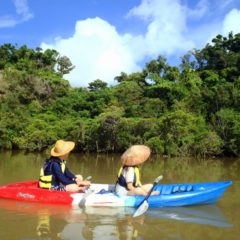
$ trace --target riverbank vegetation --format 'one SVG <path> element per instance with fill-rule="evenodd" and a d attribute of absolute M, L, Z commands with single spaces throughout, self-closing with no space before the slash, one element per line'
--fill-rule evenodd
<path fill-rule="evenodd" d="M 122 73 L 115 77 L 117 85 L 108 87 L 104 80 L 97 79 L 90 83 L 88 88 L 72 88 L 68 81 L 64 80 L 63 75 L 69 73 L 74 67 L 69 59 L 54 50 L 31 49 L 26 46 L 18 47 L 8 44 L 0 45 L 0 148 L 8 149 L 43 150 L 50 146 L 58 139 L 70 139 L 76 142 L 76 150 L 94 152 L 121 152 L 133 144 L 148 144 L 154 152 L 163 155 L 179 156 L 196 155 L 206 156 L 223 155 L 240 156 L 240 34 L 234 35 L 230 33 L 227 37 L 217 36 L 201 50 L 194 50 L 183 56 L 179 67 L 170 66 L 162 56 L 147 63 L 141 71 L 130 74 Z"/>

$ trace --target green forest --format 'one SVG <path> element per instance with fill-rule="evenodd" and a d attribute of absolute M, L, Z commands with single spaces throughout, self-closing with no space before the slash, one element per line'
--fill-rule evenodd
<path fill-rule="evenodd" d="M 20 149 L 30 151 L 42 151 L 52 145 L 58 139 L 73 140 L 76 144 L 76 151 L 91 152 L 122 152 L 132 144 L 145 144 L 151 147 L 152 151 L 157 154 L 171 156 L 240 156 L 240 34 L 229 33 L 228 37 L 217 36 L 201 50 L 195 49 L 189 52 L 181 58 L 181 63 L 178 67 L 169 65 L 164 57 L 160 56 L 147 63 L 141 71 L 130 74 L 122 73 L 115 77 L 116 85 L 108 86 L 104 79 L 97 79 L 92 81 L 87 88 L 74 88 L 62 77 L 74 68 L 68 56 L 61 56 L 56 50 L 50 49 L 44 51 L 40 48 L 32 49 L 25 46 L 17 47 L 17 45 L 5 44 L 0 46 L 0 149 Z"/>

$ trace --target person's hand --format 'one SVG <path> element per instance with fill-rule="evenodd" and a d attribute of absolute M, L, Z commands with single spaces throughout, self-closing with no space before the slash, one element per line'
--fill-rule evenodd
<path fill-rule="evenodd" d="M 76 181 L 77 185 L 82 186 L 90 186 L 91 182 L 89 181 L 85 181 L 77 178 Z"/>
<path fill-rule="evenodd" d="M 79 174 L 77 175 L 75 175 L 77 181 L 78 178 L 79 181 L 83 181 L 83 176 Z"/>

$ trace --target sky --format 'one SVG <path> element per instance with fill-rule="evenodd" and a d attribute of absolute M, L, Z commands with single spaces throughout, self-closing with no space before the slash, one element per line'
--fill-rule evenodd
<path fill-rule="evenodd" d="M 73 87 L 87 87 L 89 83 L 97 79 L 107 82 L 110 86 L 116 84 L 113 78 L 124 72 L 128 74 L 142 70 L 146 63 L 160 56 L 164 56 L 169 64 L 178 66 L 183 55 L 195 48 L 200 50 L 218 34 L 225 36 L 231 31 L 235 34 L 240 32 L 240 0 L 0 0 L 0 45 L 10 43 L 20 47 L 25 44 L 30 48 L 55 49 L 63 56 L 68 56 L 75 67 L 70 74 L 64 75 Z"/>

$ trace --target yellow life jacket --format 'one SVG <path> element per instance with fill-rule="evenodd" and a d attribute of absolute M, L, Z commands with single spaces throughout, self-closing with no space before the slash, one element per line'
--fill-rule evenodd
<path fill-rule="evenodd" d="M 117 183 L 121 186 L 125 187 L 127 190 L 127 183 L 125 178 L 122 173 L 124 168 L 125 167 L 121 167 L 118 173 L 118 178 Z M 141 186 L 140 176 L 140 172 L 138 167 L 134 167 L 134 175 L 133 186 L 136 187 Z"/>
<path fill-rule="evenodd" d="M 40 188 L 49 189 L 52 187 L 52 183 L 53 175 L 44 175 L 44 170 L 48 165 L 46 164 L 52 164 L 52 162 L 48 162 L 50 163 L 45 163 L 45 166 L 41 168 L 40 172 L 39 185 Z M 61 169 L 63 173 L 64 173 L 66 166 L 64 161 L 62 161 L 61 164 Z"/>

